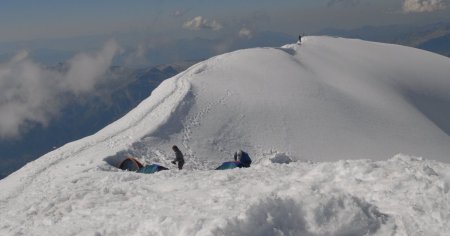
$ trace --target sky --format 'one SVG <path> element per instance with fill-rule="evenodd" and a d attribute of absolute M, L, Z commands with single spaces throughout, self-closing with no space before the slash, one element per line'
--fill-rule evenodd
<path fill-rule="evenodd" d="M 88 35 L 130 33 L 144 33 L 157 36 L 183 37 L 187 35 L 204 34 L 206 30 L 211 34 L 229 33 L 247 27 L 250 31 L 261 30 L 280 31 L 286 33 L 296 34 L 300 31 L 313 32 L 325 28 L 335 27 L 340 28 L 352 28 L 364 25 L 393 24 L 406 23 L 422 23 L 449 20 L 448 0 L 290 0 L 230 0 L 226 1 L 194 0 L 169 1 L 165 0 L 135 1 L 105 0 L 91 1 L 87 0 L 69 1 L 45 0 L 37 1 L 8 0 L 0 2 L 0 42 L 9 42 L 41 39 L 68 38 Z M 190 25 L 185 23 L 202 16 Z"/>
<path fill-rule="evenodd" d="M 160 0 L 136 0 L 132 1 L 110 0 L 79 0 L 75 1 L 43 0 L 38 1 L 24 0 L 2 0 L 0 4 L 0 139 L 17 138 L 27 130 L 31 123 L 45 125 L 57 116 L 63 106 L 61 97 L 67 94 L 78 96 L 92 92 L 99 83 L 104 83 L 104 75 L 111 65 L 124 65 L 130 67 L 143 67 L 186 60 L 203 60 L 215 55 L 241 48 L 261 46 L 279 46 L 296 41 L 298 33 L 310 35 L 325 29 L 351 29 L 369 25 L 373 26 L 402 24 L 411 25 L 429 24 L 439 22 L 450 22 L 450 0 L 245 0 L 229 0 L 225 1 L 207 0 L 180 0 L 176 1 Z M 61 62 L 65 62 L 65 69 L 57 71 L 47 68 Z"/>

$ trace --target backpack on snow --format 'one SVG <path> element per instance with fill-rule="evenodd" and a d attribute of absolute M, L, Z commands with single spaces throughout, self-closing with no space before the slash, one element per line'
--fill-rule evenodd
<path fill-rule="evenodd" d="M 137 172 L 138 173 L 150 174 L 165 170 L 167 170 L 169 169 L 165 167 L 157 164 L 150 164 L 152 165 L 147 165 L 139 169 Z"/>
<path fill-rule="evenodd" d="M 240 151 L 235 153 L 235 160 L 240 162 L 242 165 L 242 167 L 250 167 L 250 166 L 252 162 L 251 158 L 250 158 L 248 153 L 241 150 Z"/>

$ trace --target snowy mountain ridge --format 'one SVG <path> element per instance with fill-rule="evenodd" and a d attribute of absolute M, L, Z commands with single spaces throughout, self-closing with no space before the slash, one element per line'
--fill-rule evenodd
<path fill-rule="evenodd" d="M 30 163 L 0 182 L 0 225 L 0 233 L 8 235 L 22 234 L 31 235 L 53 234 L 132 235 L 365 235 L 444 235 L 450 228 L 446 223 L 450 220 L 449 187 L 450 121 L 450 59 L 423 51 L 400 46 L 329 37 L 306 37 L 300 45 L 295 44 L 277 48 L 256 48 L 225 54 L 197 64 L 180 74 L 163 82 L 145 101 L 125 116 L 92 136 L 70 143 Z M 172 168 L 170 146 L 177 143 L 186 156 L 186 171 L 170 170 L 151 175 L 123 172 L 110 165 L 127 155 L 134 155 L 146 164 L 159 163 Z M 230 158 L 236 149 L 244 149 L 250 153 L 254 161 L 252 168 L 218 172 L 211 169 Z M 276 164 L 279 155 L 286 155 L 295 161 L 289 164 Z M 427 158 L 423 159 L 396 153 L 406 153 Z"/>

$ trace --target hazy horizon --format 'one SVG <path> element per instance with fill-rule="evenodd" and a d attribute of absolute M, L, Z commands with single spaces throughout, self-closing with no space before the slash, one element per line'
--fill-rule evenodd
<path fill-rule="evenodd" d="M 238 38 L 251 38 L 255 33 L 269 31 L 295 35 L 299 33 L 312 33 L 328 28 L 350 29 L 368 25 L 413 24 L 426 24 L 450 20 L 450 13 L 447 0 L 383 0 L 375 2 L 367 0 L 311 0 L 295 1 L 291 0 L 279 1 L 268 0 L 226 1 L 189 0 L 175 3 L 160 0 L 127 2 L 117 1 L 93 1 L 82 0 L 74 2 L 63 2 L 47 0 L 37 2 L 29 1 L 3 1 L 0 5 L 0 29 L 2 33 L 0 43 L 23 42 L 33 41 L 42 43 L 48 40 L 81 38 L 103 36 L 109 38 L 122 37 L 121 44 L 153 44 L 157 42 L 199 37 L 204 38 L 214 38 L 226 35 Z M 87 50 L 89 46 L 70 47 L 71 41 L 66 45 L 74 50 Z"/>

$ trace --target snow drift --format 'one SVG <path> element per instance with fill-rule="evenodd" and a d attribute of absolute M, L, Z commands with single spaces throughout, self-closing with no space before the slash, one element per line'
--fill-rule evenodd
<path fill-rule="evenodd" d="M 0 182 L 0 233 L 4 234 L 157 235 L 365 235 L 442 235 L 450 229 L 446 222 L 450 221 L 449 166 L 450 142 L 450 59 L 420 50 L 394 45 L 327 37 L 306 37 L 301 45 L 294 44 L 278 48 L 260 48 L 237 51 L 209 59 L 162 83 L 145 101 L 124 117 L 94 135 L 66 145 L 29 164 Z M 120 171 L 110 165 L 127 155 L 135 156 L 145 163 L 160 163 L 168 167 L 172 158 L 170 147 L 176 143 L 186 155 L 186 171 L 171 170 L 151 175 L 145 175 Z M 211 170 L 223 161 L 230 160 L 237 149 L 249 151 L 255 163 L 251 168 L 219 172 Z M 399 152 L 425 157 L 429 160 L 401 155 L 388 159 Z"/>

